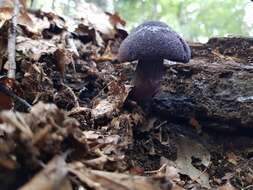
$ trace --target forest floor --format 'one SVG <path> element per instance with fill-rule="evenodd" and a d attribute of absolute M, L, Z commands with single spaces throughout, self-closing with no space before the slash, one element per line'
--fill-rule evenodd
<path fill-rule="evenodd" d="M 17 189 L 27 190 L 34 189 L 41 190 L 62 189 L 66 190 L 77 189 L 111 190 L 192 189 L 220 189 L 224 190 L 243 189 L 253 189 L 253 81 L 253 39 L 240 37 L 218 38 L 211 38 L 207 44 L 189 43 L 192 50 L 192 58 L 189 64 L 166 63 L 166 71 L 161 90 L 148 105 L 141 106 L 126 99 L 130 90 L 136 63 L 118 63 L 117 52 L 120 44 L 127 34 L 119 25 L 125 25 L 118 15 L 107 14 L 97 9 L 92 9 L 92 15 L 83 19 L 65 19 L 55 14 L 38 11 L 29 13 L 29 18 L 18 25 L 16 54 L 17 64 L 17 77 L 13 89 L 17 95 L 33 105 L 29 111 L 18 101 L 10 101 L 9 97 L 0 93 L 2 101 L 6 97 L 7 105 L 0 106 L 13 109 L 0 112 L 0 189 L 6 190 Z M 8 69 L 7 60 L 8 20 L 2 20 L 0 27 L 0 75 L 5 75 Z"/>

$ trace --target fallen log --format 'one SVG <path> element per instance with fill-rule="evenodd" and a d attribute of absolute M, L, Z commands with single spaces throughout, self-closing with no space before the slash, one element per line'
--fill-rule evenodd
<path fill-rule="evenodd" d="M 152 106 L 152 110 L 167 119 L 179 121 L 188 121 L 192 118 L 196 119 L 202 127 L 209 127 L 219 129 L 225 129 L 234 130 L 240 128 L 253 128 L 253 38 L 228 37 L 230 38 L 211 38 L 207 44 L 193 43 L 190 44 L 192 51 L 192 61 L 188 64 L 174 64 L 166 66 L 166 75 L 163 81 L 161 92 L 155 96 Z"/>

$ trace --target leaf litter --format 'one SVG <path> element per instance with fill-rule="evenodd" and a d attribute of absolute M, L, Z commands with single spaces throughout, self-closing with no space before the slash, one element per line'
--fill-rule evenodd
<path fill-rule="evenodd" d="M 17 77 L 13 87 L 14 92 L 32 105 L 28 113 L 23 113 L 23 105 L 8 106 L 8 110 L 2 110 L 0 114 L 0 183 L 2 189 L 19 189 L 23 190 L 34 189 L 48 190 L 59 189 L 69 190 L 76 189 L 95 189 L 99 190 L 114 189 L 136 189 L 140 190 L 153 189 L 209 189 L 213 187 L 224 189 L 234 189 L 238 187 L 249 187 L 253 182 L 252 178 L 253 174 L 250 166 L 246 172 L 240 169 L 253 165 L 251 161 L 247 160 L 230 150 L 224 155 L 219 151 L 223 148 L 214 143 L 207 145 L 199 141 L 203 126 L 199 124 L 196 118 L 188 123 L 187 127 L 166 121 L 144 108 L 140 107 L 136 104 L 129 103 L 127 97 L 130 90 L 135 64 L 123 63 L 117 63 L 117 51 L 121 42 L 128 33 L 122 28 L 125 24 L 118 14 L 106 13 L 91 4 L 85 4 L 79 9 L 86 10 L 82 17 L 72 18 L 64 18 L 57 14 L 40 11 L 26 11 L 21 5 L 21 13 L 17 30 L 17 45 L 16 49 Z M 6 46 L 9 16 L 13 7 L 11 1 L 7 1 L 2 8 L 0 19 L 0 72 L 4 77 L 8 70 Z M 244 176 L 245 180 L 241 180 L 240 176 Z M 202 128 L 197 132 L 195 128 Z M 205 137 L 207 142 L 210 137 Z M 248 155 L 252 154 L 249 149 Z"/>

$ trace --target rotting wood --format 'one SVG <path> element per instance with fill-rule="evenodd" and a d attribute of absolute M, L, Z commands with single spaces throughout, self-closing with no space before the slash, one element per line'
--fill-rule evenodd
<path fill-rule="evenodd" d="M 227 129 L 232 130 L 243 127 L 246 128 L 253 128 L 253 63 L 250 61 L 253 60 L 253 53 L 250 53 L 253 47 L 253 43 L 251 38 L 245 38 L 233 37 L 229 38 L 211 38 L 207 44 L 190 44 L 192 48 L 192 61 L 188 64 L 176 64 L 167 66 L 166 75 L 163 82 L 162 91 L 154 97 L 153 110 L 166 118 L 178 121 L 181 120 L 188 122 L 190 118 L 195 117 L 200 123 L 202 127 L 209 127 L 219 129 Z"/>

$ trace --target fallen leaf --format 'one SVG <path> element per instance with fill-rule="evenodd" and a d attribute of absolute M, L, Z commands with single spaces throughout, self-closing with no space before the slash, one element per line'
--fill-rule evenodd
<path fill-rule="evenodd" d="M 238 161 L 239 161 L 239 157 L 236 155 L 234 154 L 236 153 L 231 152 L 227 153 L 227 156 L 226 154 L 228 162 L 232 163 L 233 165 L 237 165 Z"/>
<path fill-rule="evenodd" d="M 21 36 L 17 36 L 17 44 L 16 49 L 17 53 L 23 55 L 27 56 L 27 58 L 32 59 L 35 61 L 38 61 L 40 57 L 44 54 L 53 54 L 57 49 L 56 45 L 51 42 L 48 41 L 43 39 L 38 39 L 34 40 L 26 37 Z M 18 54 L 17 56 L 19 56 Z"/>
<path fill-rule="evenodd" d="M 144 169 L 139 167 L 132 167 L 134 168 L 130 168 L 129 172 L 131 173 L 129 174 L 136 175 L 143 175 L 144 173 Z"/>
<path fill-rule="evenodd" d="M 229 183 L 227 183 L 224 185 L 220 187 L 218 187 L 218 190 L 237 190 L 237 188 L 236 188 L 228 182 Z"/>
<path fill-rule="evenodd" d="M 57 189 L 62 190 L 72 190 L 72 187 L 70 183 L 66 177 L 67 175 L 68 169 L 67 171 L 65 160 L 63 156 L 57 156 L 51 160 L 45 167 L 44 169 L 32 178 L 29 182 L 22 186 L 19 190 L 34 190 L 32 189 L 41 190 L 53 190 Z"/>
<path fill-rule="evenodd" d="M 6 123 L 12 126 L 12 128 L 16 129 L 22 132 L 24 136 L 28 138 L 32 138 L 33 137 L 33 133 L 30 127 L 26 122 L 24 119 L 22 114 L 17 112 L 4 111 L 0 113 L 0 117 L 3 123 Z"/>
<path fill-rule="evenodd" d="M 126 22 L 121 18 L 118 12 L 115 12 L 114 14 L 107 12 L 106 13 L 108 16 L 109 14 L 109 19 L 111 23 L 115 26 L 117 26 L 119 24 L 123 26 L 125 26 Z"/>
<path fill-rule="evenodd" d="M 69 171 L 90 188 L 94 189 L 95 190 L 134 190 L 132 189 L 139 190 L 154 190 L 152 189 L 161 190 L 168 189 L 168 190 L 172 188 L 172 185 L 169 180 L 164 177 L 152 177 L 136 176 L 124 174 L 109 172 L 95 170 L 91 170 L 84 167 L 80 162 L 75 162 L 77 163 L 72 163 L 68 165 Z"/>
<path fill-rule="evenodd" d="M 175 162 L 176 166 L 180 171 L 180 173 L 187 175 L 193 180 L 198 182 L 201 186 L 208 188 L 210 188 L 209 180 L 209 176 L 208 175 L 205 171 L 201 171 L 192 165 L 192 157 L 197 158 L 200 160 L 201 164 L 203 164 L 206 168 L 209 167 L 211 157 L 209 152 L 200 144 L 195 141 L 190 139 L 186 137 L 181 136 L 176 140 L 177 152 L 177 159 Z"/>
<path fill-rule="evenodd" d="M 0 2 L 0 21 L 4 22 L 10 19 L 11 19 L 14 7 L 14 2 L 11 0 L 4 0 Z M 33 21 L 32 20 L 28 14 L 25 9 L 25 2 L 21 0 L 19 0 L 19 5 L 20 13 L 18 19 L 18 23 L 27 26 L 31 26 L 33 25 Z"/>
<path fill-rule="evenodd" d="M 84 3 L 84 2 L 78 7 L 77 8 L 77 12 L 82 12 L 83 14 L 77 16 L 82 18 L 84 24 L 92 27 L 101 33 L 105 39 L 113 39 L 115 35 L 116 32 L 114 27 L 111 23 L 110 20 L 110 16 L 106 15 L 106 13 L 101 9 L 94 5 L 96 4 Z"/>
<path fill-rule="evenodd" d="M 96 169 L 103 170 L 104 168 L 105 163 L 108 162 L 108 156 L 104 155 L 101 156 L 101 157 L 90 160 L 89 160 L 83 162 L 88 166 L 93 167 L 91 168 Z"/>
<path fill-rule="evenodd" d="M 98 119 L 106 117 L 107 118 L 111 118 L 113 113 L 117 112 L 123 105 L 125 101 L 127 96 L 128 96 L 129 88 L 123 85 L 121 87 L 118 83 L 110 82 L 112 83 L 108 84 L 109 92 L 109 96 L 105 99 L 100 100 L 96 99 L 94 102 L 94 105 L 92 111 L 91 111 L 95 119 Z"/>
<path fill-rule="evenodd" d="M 56 67 L 59 72 L 60 72 L 62 76 L 64 76 L 66 68 L 66 65 L 70 63 L 70 59 L 67 55 L 67 52 L 63 49 L 57 49 L 54 53 Z"/>

